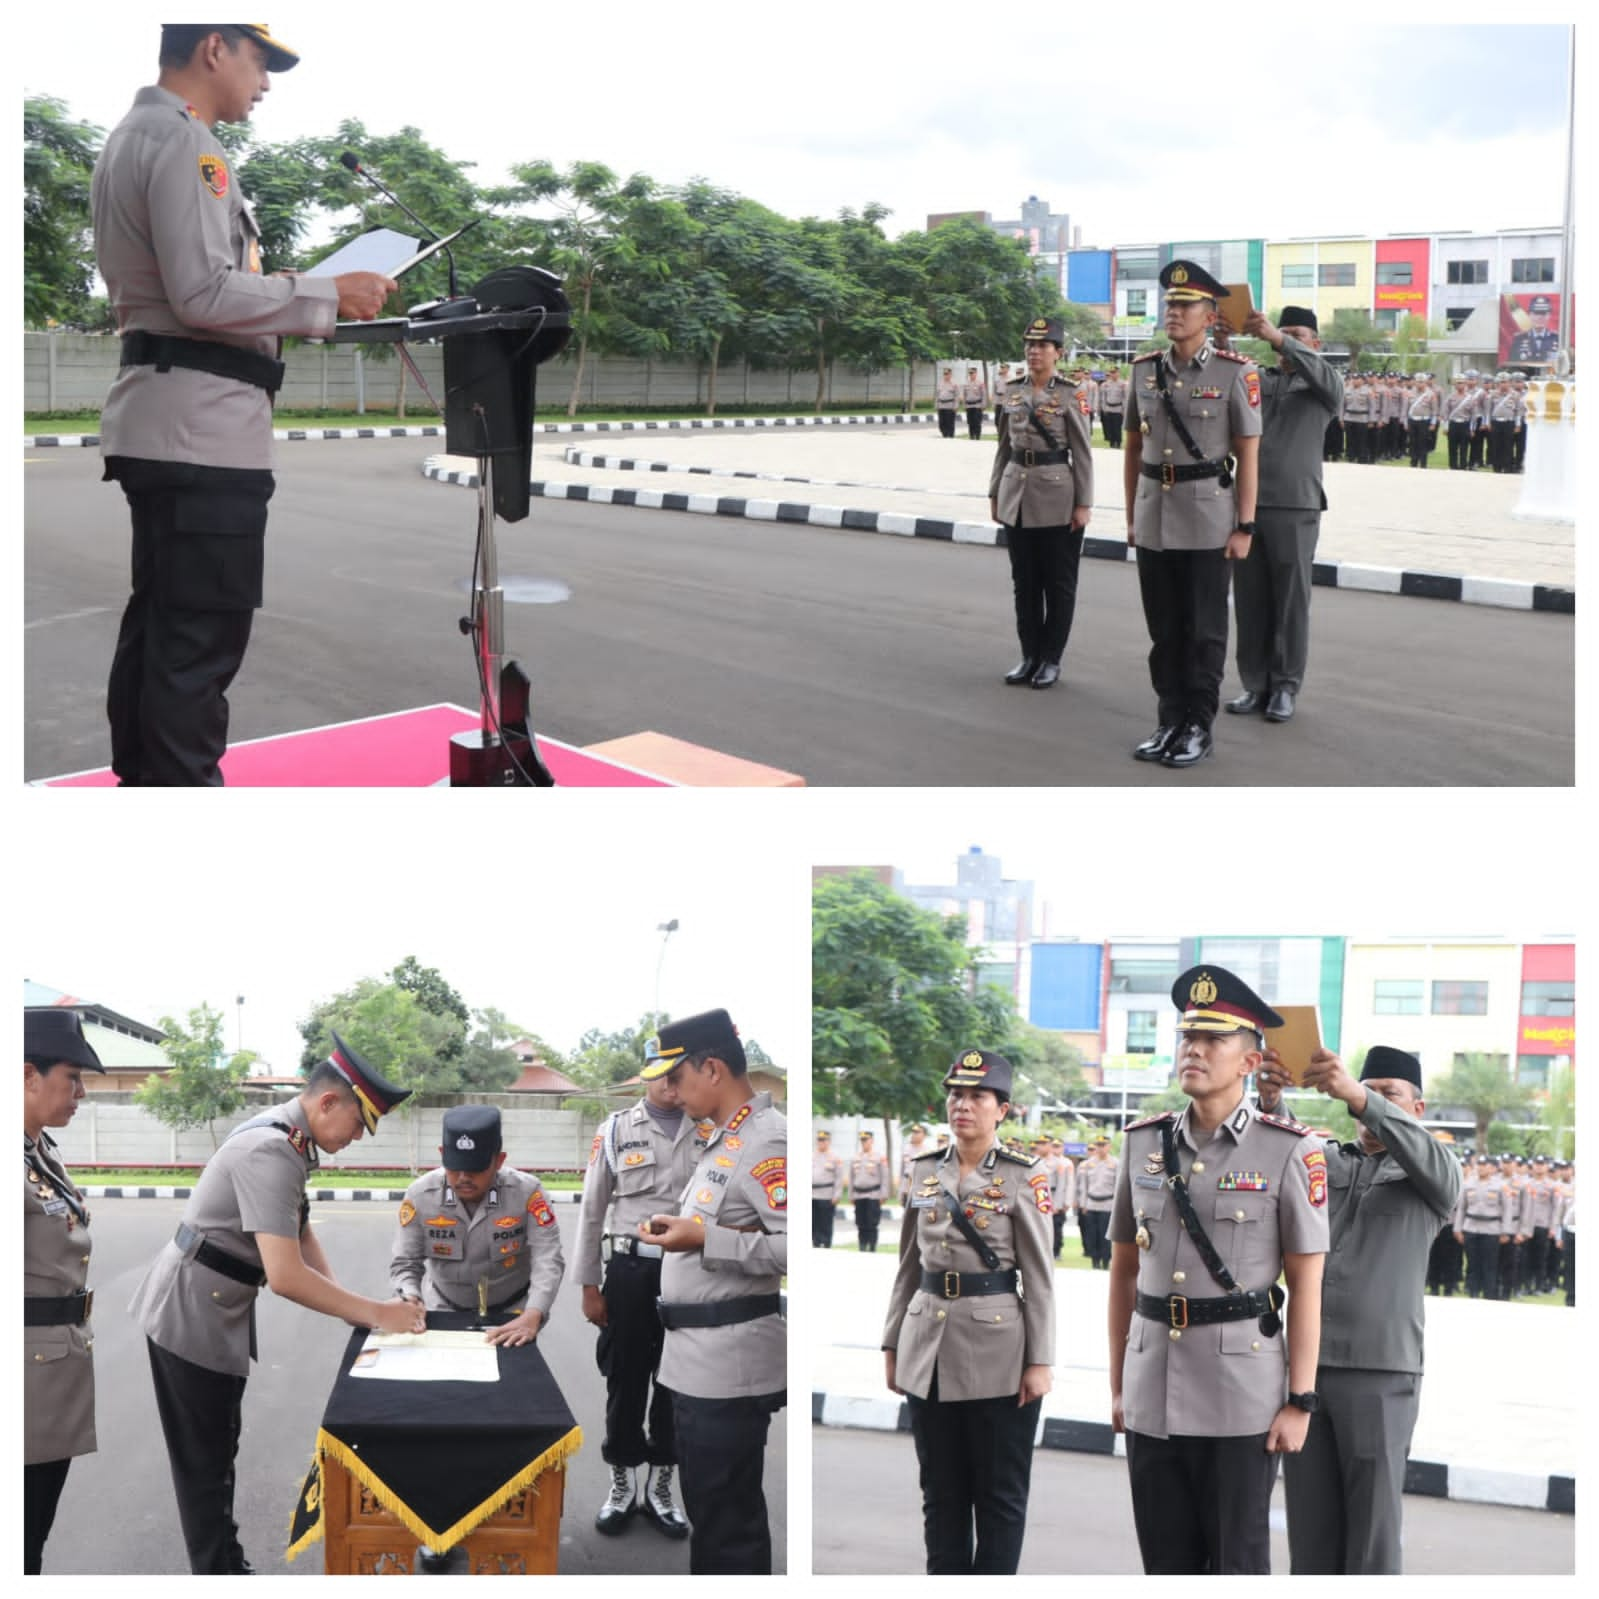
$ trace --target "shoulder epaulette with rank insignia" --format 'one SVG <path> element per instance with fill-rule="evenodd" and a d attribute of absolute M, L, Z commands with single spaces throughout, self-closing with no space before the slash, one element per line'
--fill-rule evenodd
<path fill-rule="evenodd" d="M 1264 1123 L 1292 1133 L 1298 1136 L 1309 1136 L 1312 1130 L 1308 1125 L 1301 1124 L 1288 1118 L 1257 1111 L 1257 1120 Z"/>
<path fill-rule="evenodd" d="M 307 1153 L 308 1145 L 308 1135 L 300 1128 L 291 1126 L 287 1130 L 288 1141 L 297 1153 L 303 1156 Z"/>
<path fill-rule="evenodd" d="M 1213 347 L 1215 356 L 1241 364 L 1246 364 L 1250 362 L 1251 358 L 1235 351 L 1218 347 Z"/>
<path fill-rule="evenodd" d="M 1137 1121 L 1128 1125 L 1123 1131 L 1130 1131 L 1149 1126 L 1157 1125 L 1164 1121 L 1175 1118 L 1175 1112 L 1169 1110 L 1154 1116 Z"/>
<path fill-rule="evenodd" d="M 1033 1167 L 1039 1164 L 1037 1157 L 1012 1151 L 1001 1146 L 998 1150 L 999 1158 L 1025 1167 Z"/>
<path fill-rule="evenodd" d="M 926 1160 L 937 1157 L 941 1157 L 947 1153 L 947 1149 L 934 1148 L 912 1155 L 913 1162 Z"/>
<path fill-rule="evenodd" d="M 1133 358 L 1133 364 L 1137 364 L 1153 360 L 1163 353 L 1161 350 L 1155 350 L 1138 355 Z"/>

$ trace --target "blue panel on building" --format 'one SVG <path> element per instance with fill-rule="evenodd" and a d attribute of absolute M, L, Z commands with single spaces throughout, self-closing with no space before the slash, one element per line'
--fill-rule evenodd
<path fill-rule="evenodd" d="M 1105 304 L 1111 302 L 1111 251 L 1079 251 L 1068 254 L 1067 299 L 1074 304 Z"/>
<path fill-rule="evenodd" d="M 1032 946 L 1029 1020 L 1039 1027 L 1064 1031 L 1098 1031 L 1100 1024 L 1101 971 L 1102 946 L 1095 944 L 1058 944 L 1036 943 Z"/>

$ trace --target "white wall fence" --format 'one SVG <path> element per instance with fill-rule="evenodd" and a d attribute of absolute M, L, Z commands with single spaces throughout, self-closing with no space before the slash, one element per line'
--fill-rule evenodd
<path fill-rule="evenodd" d="M 402 367 L 398 358 L 378 359 L 352 345 L 302 345 L 286 351 L 287 378 L 275 402 L 280 410 L 313 407 L 355 412 L 363 396 L 366 408 L 391 410 L 397 402 Z M 24 407 L 26 412 L 98 409 L 118 369 L 120 345 L 115 335 L 24 333 Z M 589 356 L 584 365 L 580 405 L 590 408 L 703 408 L 707 402 L 710 372 L 703 364 Z M 737 360 L 722 365 L 717 374 L 717 406 L 809 406 L 815 401 L 815 368 L 758 371 Z M 868 373 L 834 363 L 826 371 L 825 403 L 836 406 L 897 406 L 905 401 L 910 372 L 903 367 Z M 537 389 L 540 406 L 567 404 L 576 374 L 575 358 L 565 357 L 538 369 Z M 438 344 L 412 346 L 411 353 L 434 397 L 443 397 L 442 354 Z M 407 381 L 407 419 L 437 420 L 414 381 Z M 922 406 L 930 404 L 936 372 L 933 364 L 917 364 L 915 396 Z"/>
<path fill-rule="evenodd" d="M 600 1117 L 559 1108 L 562 1096 L 521 1094 L 514 1096 L 424 1096 L 420 1104 L 412 1100 L 381 1120 L 376 1135 L 365 1135 L 341 1153 L 321 1156 L 323 1167 L 405 1167 L 422 1171 L 438 1165 L 442 1115 L 451 1106 L 464 1103 L 499 1105 L 502 1116 L 502 1137 L 511 1165 L 536 1172 L 584 1167 Z M 179 1132 L 167 1127 L 125 1096 L 88 1096 L 67 1128 L 52 1131 L 68 1166 L 177 1166 L 204 1163 L 214 1151 L 206 1127 Z M 215 1123 L 218 1143 L 233 1127 L 292 1096 L 285 1093 L 281 1099 L 263 1096 L 243 1112 Z"/>

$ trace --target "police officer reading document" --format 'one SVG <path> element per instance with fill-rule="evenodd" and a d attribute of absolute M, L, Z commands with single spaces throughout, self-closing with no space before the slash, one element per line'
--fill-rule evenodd
<path fill-rule="evenodd" d="M 675 1214 L 659 1213 L 640 1223 L 637 1236 L 664 1248 L 659 1313 L 666 1335 L 658 1380 L 673 1393 L 675 1428 L 684 1500 L 691 1526 L 690 1565 L 693 1574 L 771 1574 L 771 1540 L 763 1487 L 764 1454 L 771 1415 L 786 1403 L 786 1330 L 781 1313 L 780 1284 L 786 1268 L 786 1119 L 748 1082 L 745 1050 L 726 1010 L 713 1010 L 666 1024 L 651 1044 L 641 1078 L 673 1080 L 686 1113 L 712 1125 L 692 1175 L 678 1198 Z"/>

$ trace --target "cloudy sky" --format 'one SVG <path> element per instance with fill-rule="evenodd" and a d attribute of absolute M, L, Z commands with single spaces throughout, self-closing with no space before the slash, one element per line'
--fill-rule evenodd
<path fill-rule="evenodd" d="M 593 160 L 675 184 L 700 175 L 796 217 L 877 201 L 892 208 L 891 231 L 922 227 L 929 212 L 984 210 L 1005 219 L 1034 193 L 1080 224 L 1086 246 L 1192 238 L 1557 226 L 1562 215 L 1567 31 L 1562 25 L 1382 25 L 1423 10 L 1403 3 L 1306 13 L 1303 33 L 1283 23 L 1283 12 L 1234 6 L 1216 19 L 1217 47 L 1203 47 L 1192 7 L 1095 7 L 1102 20 L 1055 20 L 1049 8 L 1022 8 L 1011 25 L 955 5 L 867 5 L 829 0 L 779 10 L 710 0 L 677 7 L 612 0 L 585 26 L 581 8 L 525 8 L 475 52 L 462 29 L 453 48 L 386 8 L 369 31 L 346 8 L 278 14 L 272 28 L 305 58 L 275 85 L 254 119 L 263 140 L 331 133 L 345 117 L 384 133 L 409 123 L 453 157 L 476 162 L 482 181 L 500 181 L 513 162 Z M 63 98 L 77 117 L 109 128 L 153 71 L 159 27 L 127 9 L 100 15 L 64 49 L 51 12 L 29 8 L 21 57 L 26 90 Z"/>

